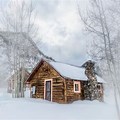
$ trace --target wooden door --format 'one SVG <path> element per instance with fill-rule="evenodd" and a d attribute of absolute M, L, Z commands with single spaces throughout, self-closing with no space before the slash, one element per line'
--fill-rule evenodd
<path fill-rule="evenodd" d="M 46 81 L 46 82 L 45 86 L 46 84 L 45 89 L 45 99 L 51 101 L 51 81 Z"/>

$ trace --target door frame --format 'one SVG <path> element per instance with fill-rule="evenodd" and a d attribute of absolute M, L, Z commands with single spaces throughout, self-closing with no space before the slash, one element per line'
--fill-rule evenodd
<path fill-rule="evenodd" d="M 51 81 L 51 102 L 52 100 L 52 90 L 53 90 L 52 86 L 53 82 L 52 84 L 52 79 L 46 79 L 44 82 L 44 99 L 45 101 L 46 93 L 46 83 L 47 81 Z"/>

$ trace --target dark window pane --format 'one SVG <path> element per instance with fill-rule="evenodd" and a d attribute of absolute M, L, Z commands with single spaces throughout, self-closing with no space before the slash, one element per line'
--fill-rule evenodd
<path fill-rule="evenodd" d="M 98 87 L 96 88 L 101 89 L 101 86 L 99 85 L 96 86 Z"/>
<path fill-rule="evenodd" d="M 75 84 L 75 91 L 79 91 L 79 85 L 77 84 Z"/>

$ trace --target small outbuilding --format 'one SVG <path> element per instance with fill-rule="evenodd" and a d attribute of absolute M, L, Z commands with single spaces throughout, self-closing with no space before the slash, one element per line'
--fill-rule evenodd
<path fill-rule="evenodd" d="M 16 72 L 18 73 L 14 73 L 14 70 L 9 77 L 7 79 L 7 91 L 8 93 L 12 93 L 13 90 L 14 92 L 15 86 L 16 81 L 14 81 L 14 78 L 17 76 L 19 76 L 19 78 L 17 82 L 19 85 L 19 93 L 21 93 L 21 87 L 22 73 L 22 67 L 21 69 Z M 24 76 L 25 74 L 24 79 L 24 89 L 27 87 L 29 87 L 26 81 L 30 74 L 26 69 L 24 69 L 25 71 Z"/>
<path fill-rule="evenodd" d="M 77 100 L 82 100 L 86 99 L 84 93 L 85 95 L 86 87 L 84 87 L 88 81 L 88 79 L 85 73 L 85 68 L 80 67 L 64 63 L 52 61 L 48 61 L 41 59 L 40 61 L 33 70 L 29 77 L 28 76 L 27 83 L 31 84 L 30 85 L 31 91 L 31 97 L 34 98 L 39 98 L 47 100 L 54 102 L 61 103 L 70 103 Z M 102 101 L 103 98 L 103 86 L 104 80 L 100 77 L 97 74 L 96 76 L 97 81 L 98 85 L 97 87 L 99 94 L 99 96 Z"/>

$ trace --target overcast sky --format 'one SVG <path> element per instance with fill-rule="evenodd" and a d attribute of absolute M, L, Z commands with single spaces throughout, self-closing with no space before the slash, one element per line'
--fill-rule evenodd
<path fill-rule="evenodd" d="M 37 11 L 39 17 L 37 19 L 37 23 L 40 27 L 40 33 L 42 41 L 42 46 L 41 44 L 42 50 L 45 54 L 50 56 L 59 61 L 67 62 L 75 64 L 80 64 L 86 60 L 87 59 L 87 55 L 86 50 L 87 52 L 86 38 L 82 31 L 83 27 L 83 25 L 79 17 L 77 7 L 76 0 L 38 0 Z M 87 1 L 88 0 L 79 0 L 79 4 L 84 8 L 86 7 Z"/>
<path fill-rule="evenodd" d="M 37 15 L 35 23 L 38 27 L 39 25 L 39 34 L 41 41 L 42 42 L 38 42 L 39 49 L 47 55 L 54 58 L 55 60 L 63 62 L 77 65 L 81 65 L 82 64 L 89 58 L 87 54 L 88 46 L 88 42 L 86 35 L 82 33 L 83 25 L 79 17 L 77 7 L 76 0 L 33 0 L 36 6 Z M 5 57 L 2 52 L 0 55 L 0 73 L 1 71 L 0 78 L 0 85 L 2 81 L 2 80 L 6 78 L 8 74 L 6 70 L 8 66 L 6 64 L 6 58 L 3 57 Z M 86 8 L 88 0 L 78 0 L 80 5 L 83 10 Z M 4 6 L 3 7 L 3 9 L 5 9 L 9 0 L 0 0 L 0 5 Z M 24 1 L 28 1 L 30 0 L 26 0 Z M 2 29 L 1 26 L 0 29 Z M 22 0 L 17 0 L 20 1 Z M 1 12 L 0 15 L 1 17 Z"/>
<path fill-rule="evenodd" d="M 42 41 L 40 47 L 44 53 L 45 54 L 54 58 L 55 60 L 64 62 L 69 63 L 75 64 L 79 64 L 81 65 L 87 58 L 88 60 L 87 51 L 86 36 L 82 33 L 83 25 L 79 17 L 77 7 L 76 1 L 79 1 L 80 6 L 84 9 L 86 7 L 87 3 L 88 0 L 33 0 L 33 1 L 36 5 L 37 14 L 36 21 L 36 25 L 40 26 L 39 27 L 39 34 L 41 38 Z M 8 0 L 0 0 L 4 6 L 5 6 Z M 28 0 L 24 0 L 26 1 Z"/>

